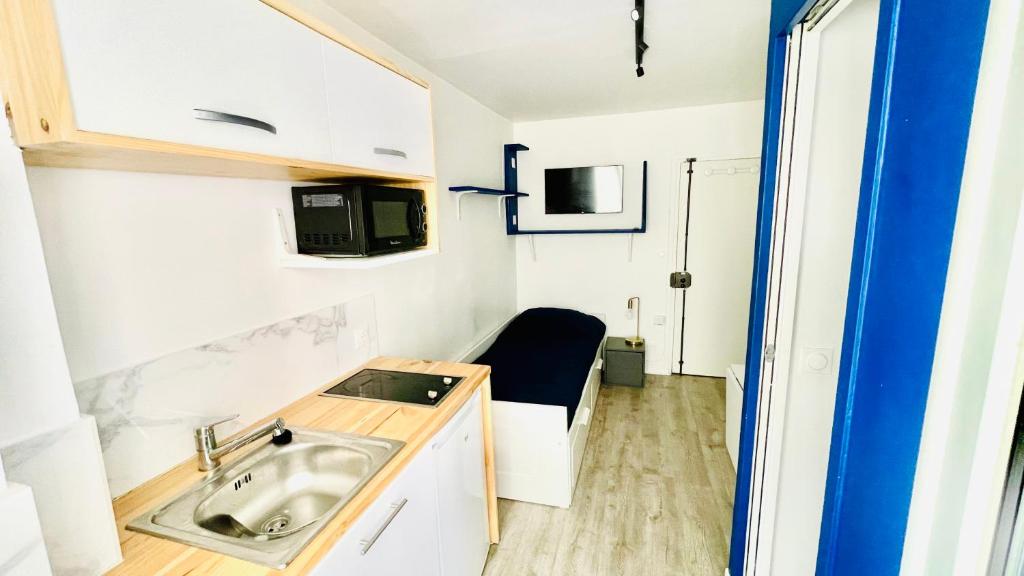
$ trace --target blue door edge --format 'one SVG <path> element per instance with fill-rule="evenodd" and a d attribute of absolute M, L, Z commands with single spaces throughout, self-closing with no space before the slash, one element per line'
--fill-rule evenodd
<path fill-rule="evenodd" d="M 898 574 L 934 351 L 981 52 L 987 22 L 988 0 L 952 0 L 959 6 L 936 10 L 932 4 L 918 0 L 881 0 L 864 163 L 847 306 L 845 333 L 855 337 L 844 337 L 818 553 L 818 575 L 866 572 Z M 773 0 L 767 62 L 761 174 L 758 202 L 741 427 L 729 562 L 731 576 L 742 576 L 744 567 L 766 298 L 785 74 L 786 36 L 814 2 L 803 0 Z M 912 383 L 898 395 L 900 415 L 886 403 L 885 386 L 874 381 L 888 361 L 909 351 L 914 361 L 913 370 L 899 370 L 900 377 L 910 377 Z M 887 349 L 863 340 L 884 331 L 889 316 L 902 314 L 903 298 L 915 299 L 913 319 L 902 321 L 904 346 Z M 898 462 L 877 456 L 896 430 L 901 436 L 900 449 L 892 451 Z M 920 191 L 942 192 L 942 201 L 922 208 Z M 881 492 L 873 485 L 893 467 L 900 472 Z M 913 272 L 913 281 L 893 282 L 901 266 Z M 889 140 L 887 135 L 892 117 L 899 138 Z M 907 177 L 912 181 L 911 192 L 903 193 Z M 921 73 L 932 74 L 931 83 L 918 78 Z M 847 490 L 848 473 L 853 475 L 853 490 Z M 906 246 L 918 249 L 907 260 Z M 876 429 L 875 417 L 888 424 Z M 868 380 L 858 393 L 857 382 Z"/>
<path fill-rule="evenodd" d="M 940 9 L 924 0 L 881 0 L 860 197 L 818 552 L 817 574 L 899 574 L 937 338 L 989 8 L 989 0 L 946 0 Z"/>

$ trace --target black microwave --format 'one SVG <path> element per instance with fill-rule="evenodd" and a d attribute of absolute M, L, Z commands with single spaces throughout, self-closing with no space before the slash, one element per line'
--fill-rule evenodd
<path fill-rule="evenodd" d="M 427 245 L 427 211 L 422 190 L 365 184 L 292 187 L 292 197 L 298 253 L 325 256 L 368 256 L 412 250 Z"/>

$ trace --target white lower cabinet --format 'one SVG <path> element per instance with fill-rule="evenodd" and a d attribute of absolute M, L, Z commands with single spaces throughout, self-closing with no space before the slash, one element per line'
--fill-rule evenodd
<path fill-rule="evenodd" d="M 478 392 L 435 438 L 431 445 L 435 457 L 440 545 L 442 574 L 446 576 L 479 576 L 485 564 L 490 544 L 489 540 L 480 393 Z"/>
<path fill-rule="evenodd" d="M 423 447 L 406 468 L 361 516 L 311 573 L 318 576 L 479 576 L 483 570 L 489 547 L 481 395 L 478 390 L 450 421 Z"/>
<path fill-rule="evenodd" d="M 436 576 L 441 575 L 438 552 L 436 483 L 432 455 L 429 450 L 423 450 L 360 517 L 311 573 L 318 576 Z"/>

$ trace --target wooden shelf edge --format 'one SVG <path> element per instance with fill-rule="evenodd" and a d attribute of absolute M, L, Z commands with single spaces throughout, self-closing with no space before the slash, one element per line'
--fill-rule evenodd
<path fill-rule="evenodd" d="M 419 259 L 437 255 L 439 251 L 435 248 L 428 247 L 421 249 L 393 254 L 379 256 L 348 258 L 327 258 L 301 254 L 287 254 L 279 257 L 279 266 L 286 268 L 309 269 L 371 269 Z"/>
<path fill-rule="evenodd" d="M 326 182 L 355 179 L 370 179 L 383 182 L 431 183 L 435 177 L 387 172 L 341 165 L 205 147 L 201 146 L 163 142 L 138 138 L 77 131 L 72 141 L 41 144 L 23 148 L 24 161 L 28 165 L 35 166 L 110 170 L 295 181 Z"/>

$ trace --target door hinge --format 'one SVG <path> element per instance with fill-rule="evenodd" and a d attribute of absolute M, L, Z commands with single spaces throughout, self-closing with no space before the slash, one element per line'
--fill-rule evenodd
<path fill-rule="evenodd" d="M 692 283 L 692 275 L 687 271 L 683 271 L 681 272 L 672 272 L 670 275 L 670 287 L 684 289 L 691 287 Z"/>
<path fill-rule="evenodd" d="M 775 358 L 776 353 L 776 349 L 774 345 L 767 345 L 764 350 L 764 359 L 769 362 L 773 362 Z"/>

